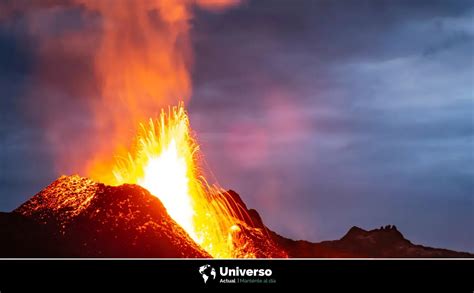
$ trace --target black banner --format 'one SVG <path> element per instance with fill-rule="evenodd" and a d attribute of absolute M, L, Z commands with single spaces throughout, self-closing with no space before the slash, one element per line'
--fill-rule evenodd
<path fill-rule="evenodd" d="M 350 290 L 373 290 L 381 292 L 396 289 L 406 293 L 416 286 L 424 291 L 444 289 L 448 292 L 473 292 L 474 288 L 473 260 L 85 260 L 0 260 L 0 293 L 19 292 L 56 292 L 114 290 L 137 292 L 153 292 L 162 291 L 166 288 L 174 288 L 178 289 L 183 287 L 200 288 L 293 288 L 301 287 L 310 288 L 312 292 L 325 292 L 339 289 Z"/>

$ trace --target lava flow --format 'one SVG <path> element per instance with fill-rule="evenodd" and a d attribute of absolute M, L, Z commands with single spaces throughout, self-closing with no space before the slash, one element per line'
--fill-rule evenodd
<path fill-rule="evenodd" d="M 176 107 L 170 108 L 168 112 L 162 111 L 159 120 L 150 120 L 148 124 L 142 124 L 134 145 L 127 157 L 118 158 L 113 173 L 115 178 L 112 184 L 117 185 L 128 183 L 137 184 L 145 188 L 161 200 L 170 215 L 190 236 L 193 240 L 214 257 L 222 258 L 237 257 L 255 257 L 250 238 L 239 234 L 252 233 L 264 233 L 248 226 L 242 219 L 251 217 L 246 216 L 247 211 L 236 204 L 231 202 L 232 198 L 225 195 L 225 191 L 216 185 L 209 185 L 201 173 L 199 166 L 199 147 L 192 135 L 187 114 L 182 103 Z"/>

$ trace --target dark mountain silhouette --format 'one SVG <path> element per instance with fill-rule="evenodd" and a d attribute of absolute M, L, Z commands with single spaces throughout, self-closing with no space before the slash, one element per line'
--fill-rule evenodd
<path fill-rule="evenodd" d="M 397 229 L 393 224 L 388 226 L 368 231 L 362 229 L 358 227 L 352 227 L 345 236 L 336 241 L 327 241 L 321 242 L 321 245 L 354 254 L 360 257 L 365 257 L 388 258 L 394 257 L 409 258 L 426 258 L 449 257 L 455 258 L 460 257 L 473 257 L 474 255 L 468 253 L 452 251 L 445 249 L 432 248 L 414 244 L 405 238 Z"/>
<path fill-rule="evenodd" d="M 62 176 L 32 198 L 10 213 L 0 213 L 0 257 L 168 257 L 205 258 L 210 257 L 167 213 L 160 200 L 140 186 L 127 184 L 116 187 L 109 186 L 76 176 Z M 338 240 L 313 243 L 302 240 L 292 240 L 279 235 L 266 227 L 257 211 L 248 208 L 237 193 L 231 190 L 221 195 L 232 198 L 228 202 L 247 212 L 241 214 L 239 228 L 248 233 L 239 233 L 239 237 L 247 237 L 256 257 L 332 258 L 337 257 L 408 257 L 466 257 L 473 258 L 473 254 L 433 248 L 413 244 L 400 233 L 395 226 L 388 226 L 369 231 L 353 226 L 346 235 Z M 244 247 L 241 255 L 245 255 Z"/>
<path fill-rule="evenodd" d="M 260 216 L 256 210 L 247 208 L 237 193 L 232 190 L 228 192 L 234 199 L 236 203 L 241 204 L 243 208 L 247 210 L 250 219 L 244 219 L 249 225 L 264 229 L 277 245 L 284 249 L 290 258 L 473 258 L 474 254 L 443 249 L 427 247 L 413 244 L 402 235 L 394 225 L 390 225 L 369 231 L 353 226 L 341 239 L 337 240 L 314 243 L 303 240 L 293 240 L 282 236 L 271 230 L 265 226 Z"/>
<path fill-rule="evenodd" d="M 54 236 L 54 229 L 46 225 L 40 225 L 33 220 L 16 213 L 6 213 L 0 212 L 0 257 L 53 257 L 62 255 L 59 251 L 62 247 Z"/>
<path fill-rule="evenodd" d="M 473 258 L 474 254 L 464 252 L 460 252 L 444 249 L 434 248 L 413 244 L 409 240 L 405 239 L 401 233 L 395 229 L 388 229 L 384 228 L 367 231 L 358 227 L 352 227 L 347 234 L 338 240 L 328 241 L 313 243 L 302 240 L 294 240 L 283 237 L 274 232 L 271 232 L 274 240 L 287 251 L 289 257 L 300 258 L 312 257 L 321 258 Z"/>

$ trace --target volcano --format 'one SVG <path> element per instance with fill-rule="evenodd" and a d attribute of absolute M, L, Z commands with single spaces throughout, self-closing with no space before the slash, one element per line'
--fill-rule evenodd
<path fill-rule="evenodd" d="M 210 254 L 194 241 L 180 225 L 172 219 L 159 199 L 142 187 L 132 184 L 110 186 L 75 175 L 61 177 L 10 213 L 0 213 L 0 257 L 58 257 L 171 258 L 211 258 Z M 251 257 L 264 258 L 281 258 L 292 257 L 301 258 L 368 257 L 474 257 L 473 254 L 433 248 L 413 244 L 400 233 L 395 226 L 387 226 L 369 231 L 356 227 L 351 228 L 347 234 L 339 240 L 316 243 L 285 238 L 267 228 L 256 210 L 249 209 L 235 191 L 229 191 L 223 194 L 238 209 L 244 210 L 239 219 L 239 225 L 232 226 L 231 230 L 233 234 L 229 239 L 235 242 L 235 257 L 249 257 L 248 250 L 252 252 Z"/>
<path fill-rule="evenodd" d="M 167 213 L 161 202 L 146 190 L 136 185 L 123 185 L 116 187 L 107 186 L 78 176 L 63 176 L 9 214 L 2 214 L 2 239 L 11 239 L 2 246 L 2 256 L 81 257 L 209 257 Z"/>

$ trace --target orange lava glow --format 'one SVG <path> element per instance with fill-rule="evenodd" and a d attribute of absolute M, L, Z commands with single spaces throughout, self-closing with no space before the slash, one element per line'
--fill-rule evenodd
<path fill-rule="evenodd" d="M 199 152 L 199 147 L 191 135 L 188 117 L 182 103 L 177 107 L 170 108 L 168 112 L 162 111 L 159 120 L 150 120 L 148 124 L 142 125 L 134 146 L 127 157 L 119 158 L 113 172 L 116 185 L 127 183 L 138 184 L 147 189 L 161 200 L 170 215 L 190 236 L 197 243 L 214 257 L 225 258 L 236 257 L 236 251 L 235 246 L 245 245 L 245 243 L 238 243 L 238 238 L 234 238 L 235 234 L 241 231 L 237 225 L 245 225 L 242 221 L 238 220 L 238 215 L 247 212 L 230 207 L 235 206 L 225 202 L 231 199 L 224 196 L 225 191 L 216 186 L 210 186 L 201 174 L 198 166 Z M 252 253 L 248 252 L 239 257 L 252 257 Z"/>

